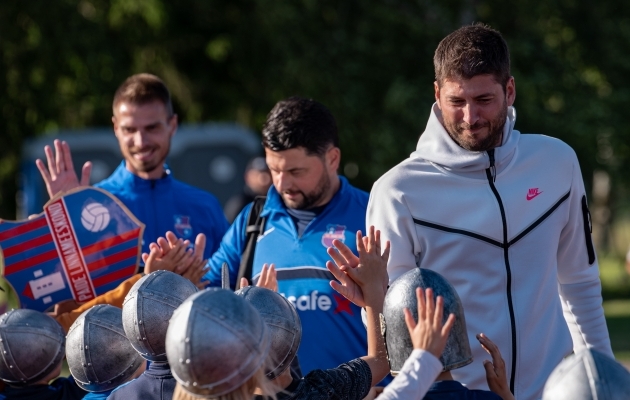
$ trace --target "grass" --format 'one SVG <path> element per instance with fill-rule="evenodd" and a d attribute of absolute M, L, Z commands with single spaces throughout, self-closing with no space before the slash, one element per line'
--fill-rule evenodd
<path fill-rule="evenodd" d="M 604 300 L 604 309 L 613 351 L 617 359 L 630 364 L 630 275 L 626 272 L 625 265 L 625 259 L 621 256 L 606 255 L 600 254 L 599 258 L 600 276 L 602 284 L 602 292 Z"/>
<path fill-rule="evenodd" d="M 604 302 L 604 309 L 612 346 L 616 359 L 623 361 L 630 362 L 630 299 L 609 300 Z"/>
<path fill-rule="evenodd" d="M 602 284 L 603 294 L 604 300 L 619 298 L 630 298 L 630 276 L 626 271 L 624 258 L 611 256 L 600 256 L 598 260 L 600 271 L 600 277 Z"/>

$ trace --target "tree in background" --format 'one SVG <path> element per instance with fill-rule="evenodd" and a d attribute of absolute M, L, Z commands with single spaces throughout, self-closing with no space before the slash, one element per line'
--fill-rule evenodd
<path fill-rule="evenodd" d="M 567 0 L 501 2 L 496 0 L 395 1 L 361 1 L 181 0 L 175 3 L 162 0 L 60 0 L 60 1 L 0 2 L 0 215 L 6 219 L 14 216 L 16 183 L 22 140 L 57 129 L 110 125 L 112 93 L 127 76 L 144 70 L 161 76 L 172 90 L 176 109 L 184 122 L 233 119 L 259 130 L 266 114 L 277 100 L 295 94 L 314 98 L 327 105 L 338 119 L 343 153 L 342 171 L 357 185 L 369 191 L 373 181 L 412 152 L 428 117 L 433 98 L 433 51 L 442 37 L 463 24 L 480 21 L 500 30 L 510 45 L 517 86 L 517 129 L 523 132 L 539 132 L 565 140 L 576 150 L 586 178 L 598 169 L 607 171 L 613 179 L 613 202 L 630 197 L 624 189 L 630 182 L 630 143 L 624 120 L 630 101 L 630 55 L 626 55 L 630 43 L 629 4 L 616 0 L 593 5 Z"/>

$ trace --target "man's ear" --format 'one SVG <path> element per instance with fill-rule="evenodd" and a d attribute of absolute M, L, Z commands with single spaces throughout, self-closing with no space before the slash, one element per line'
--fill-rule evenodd
<path fill-rule="evenodd" d="M 508 106 L 512 106 L 514 104 L 516 96 L 515 82 L 514 77 L 510 77 L 506 85 L 506 102 Z"/>
<path fill-rule="evenodd" d="M 441 109 L 440 102 L 440 87 L 438 82 L 436 81 L 434 81 L 434 88 L 435 100 L 439 108 Z"/>
<path fill-rule="evenodd" d="M 118 138 L 118 127 L 117 120 L 115 116 L 112 116 L 112 121 L 114 133 L 117 138 Z"/>
<path fill-rule="evenodd" d="M 338 170 L 340 163 L 341 153 L 339 148 L 337 147 L 332 147 L 327 151 L 326 156 L 326 161 L 329 168 L 331 170 L 336 172 Z"/>
<path fill-rule="evenodd" d="M 176 133 L 178 126 L 178 116 L 177 114 L 173 114 L 169 120 L 168 122 L 169 128 L 170 132 L 171 131 L 170 135 L 171 137 Z"/>

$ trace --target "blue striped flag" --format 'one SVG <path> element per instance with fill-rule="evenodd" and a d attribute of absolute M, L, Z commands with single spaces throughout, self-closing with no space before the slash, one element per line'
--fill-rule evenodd
<path fill-rule="evenodd" d="M 43 311 L 61 301 L 73 299 L 81 303 L 88 301 L 114 288 L 137 272 L 141 251 L 141 243 L 144 225 L 133 216 L 119 200 L 104 190 L 90 187 L 77 189 L 62 196 L 54 198 L 44 206 L 44 213 L 28 221 L 0 221 L 0 253 L 3 266 L 3 274 L 20 298 L 21 307 Z"/>

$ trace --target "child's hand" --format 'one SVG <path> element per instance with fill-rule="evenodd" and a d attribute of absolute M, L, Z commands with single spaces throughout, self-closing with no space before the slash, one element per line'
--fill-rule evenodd
<path fill-rule="evenodd" d="M 256 285 L 257 287 L 261 287 L 278 292 L 277 272 L 273 263 L 269 265 L 265 263 L 262 268 L 259 278 Z M 242 288 L 250 285 L 247 278 L 242 277 L 240 287 Z"/>
<path fill-rule="evenodd" d="M 382 301 L 387 288 L 388 277 L 386 268 L 390 250 L 389 242 L 385 244 L 385 249 L 381 253 L 380 232 L 370 227 L 369 236 L 365 239 L 359 230 L 356 236 L 357 246 L 359 257 L 355 256 L 345 244 L 337 240 L 332 242 L 337 249 L 329 248 L 328 253 L 336 263 L 327 262 L 326 266 L 339 282 L 331 281 L 331 285 L 334 289 L 359 307 L 368 307 L 369 300 L 365 296 L 376 296 L 373 301 Z"/>
<path fill-rule="evenodd" d="M 416 323 L 410 310 L 406 308 L 404 309 L 405 319 L 413 345 L 414 349 L 423 349 L 433 354 L 436 358 L 440 357 L 444 349 L 451 329 L 455 321 L 455 314 L 450 314 L 446 322 L 442 324 L 443 314 L 443 297 L 438 295 L 436 303 L 434 301 L 432 288 L 427 288 L 424 294 L 422 288 L 417 288 L 416 292 L 418 308 L 418 322 Z"/>
<path fill-rule="evenodd" d="M 197 235 L 195 242 L 194 252 L 186 251 L 186 254 L 178 264 L 178 266 L 174 272 L 181 274 L 184 277 L 188 279 L 200 289 L 204 289 L 208 282 L 201 281 L 201 279 L 209 269 L 207 266 L 207 261 L 204 257 L 206 242 L 206 236 L 201 233 Z"/>
<path fill-rule="evenodd" d="M 166 238 L 162 237 L 158 238 L 157 243 L 151 243 L 149 247 L 151 252 L 142 254 L 142 258 L 145 263 L 145 273 L 147 274 L 159 270 L 164 270 L 181 273 L 177 271 L 178 267 L 183 270 L 180 266 L 186 259 L 187 252 L 186 250 L 190 243 L 188 240 L 184 241 L 178 238 L 171 232 L 166 232 Z"/>
<path fill-rule="evenodd" d="M 209 268 L 207 265 L 207 260 L 203 259 L 195 260 L 182 276 L 186 278 L 192 282 L 198 289 L 203 290 L 207 286 L 208 282 L 201 280 L 204 275 L 208 272 Z"/>
<path fill-rule="evenodd" d="M 505 363 L 498 348 L 485 334 L 481 333 L 476 336 L 477 339 L 486 352 L 490 354 L 492 358 L 492 362 L 486 359 L 483 363 L 486 373 L 487 382 L 490 390 L 500 396 L 504 400 L 514 400 L 514 396 L 510 391 L 507 379 L 505 367 Z"/>

